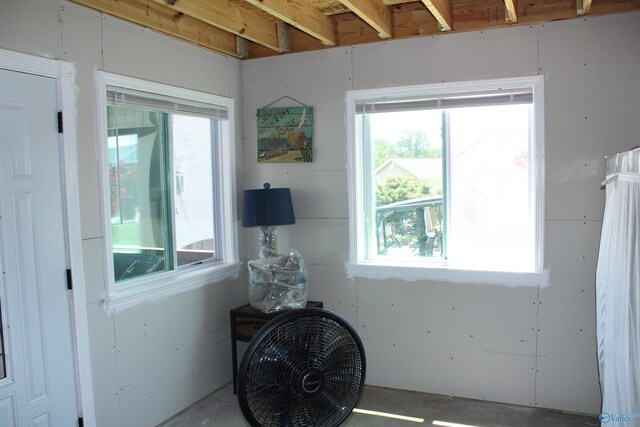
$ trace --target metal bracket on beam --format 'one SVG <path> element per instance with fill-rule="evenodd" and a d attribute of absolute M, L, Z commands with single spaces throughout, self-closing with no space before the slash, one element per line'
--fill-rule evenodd
<path fill-rule="evenodd" d="M 511 25 L 514 23 L 511 18 L 509 14 L 509 11 L 506 7 L 505 9 L 504 18 L 506 23 L 509 25 Z"/>
<path fill-rule="evenodd" d="M 278 22 L 276 25 L 276 29 L 278 44 L 280 51 L 287 54 L 290 50 L 289 38 L 288 34 L 288 24 L 284 22 Z"/>
<path fill-rule="evenodd" d="M 249 45 L 247 40 L 241 37 L 237 36 L 236 37 L 236 53 L 239 59 L 245 59 L 249 57 Z"/>
<path fill-rule="evenodd" d="M 505 9 L 504 10 L 504 17 L 505 21 L 509 26 L 518 22 L 517 10 L 518 10 L 517 3 L 518 5 L 518 0 L 504 0 Z"/>
<path fill-rule="evenodd" d="M 577 9 L 577 16 L 583 16 L 589 14 L 592 2 L 592 0 L 578 0 L 576 1 Z"/>

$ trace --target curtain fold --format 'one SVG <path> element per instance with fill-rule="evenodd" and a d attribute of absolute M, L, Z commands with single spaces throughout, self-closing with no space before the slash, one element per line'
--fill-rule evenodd
<path fill-rule="evenodd" d="M 602 406 L 601 425 L 611 425 L 640 426 L 640 243 L 640 148 L 606 158 L 607 177 L 605 181 L 606 199 L 596 277 L 596 327 L 600 381 L 603 400 Z"/>

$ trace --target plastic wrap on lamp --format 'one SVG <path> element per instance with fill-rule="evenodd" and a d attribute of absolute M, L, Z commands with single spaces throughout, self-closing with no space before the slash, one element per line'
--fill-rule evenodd
<path fill-rule="evenodd" d="M 276 226 L 260 226 L 259 243 L 259 258 L 266 258 L 275 257 L 278 255 L 277 251 L 278 241 L 277 236 L 278 238 L 277 230 Z"/>
<path fill-rule="evenodd" d="M 290 309 L 298 309 L 303 308 L 307 305 L 308 283 L 308 275 L 305 263 L 301 256 L 295 249 L 291 249 L 289 252 L 275 257 L 253 260 L 248 262 L 250 280 L 249 289 L 249 301 L 251 306 L 260 312 L 269 313 Z"/>

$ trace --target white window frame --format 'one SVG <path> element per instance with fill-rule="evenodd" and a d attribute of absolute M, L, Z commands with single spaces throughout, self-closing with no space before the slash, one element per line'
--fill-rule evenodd
<path fill-rule="evenodd" d="M 237 221 L 235 197 L 235 119 L 233 99 L 216 95 L 115 74 L 96 70 L 98 147 L 101 185 L 101 209 L 104 238 L 104 253 L 106 293 L 105 307 L 109 312 L 182 292 L 226 279 L 238 278 L 240 269 L 237 240 Z M 131 279 L 116 285 L 114 276 L 109 195 L 107 124 L 107 86 L 133 90 L 222 107 L 228 111 L 228 132 L 220 143 L 214 156 L 216 164 L 215 169 L 218 173 L 215 191 L 220 204 L 218 211 L 220 214 L 218 231 L 222 235 L 218 236 L 217 261 L 182 267 L 169 271 Z"/>
<path fill-rule="evenodd" d="M 548 274 L 544 269 L 544 128 L 544 76 L 529 76 L 525 77 L 458 82 L 346 91 L 346 120 L 348 152 L 348 166 L 350 244 L 347 271 L 350 276 L 375 279 L 428 280 L 450 282 L 500 284 L 512 286 L 529 286 L 546 285 L 548 281 Z M 446 261 L 438 262 L 431 260 L 421 263 L 392 260 L 366 259 L 366 246 L 367 189 L 370 184 L 367 180 L 369 166 L 363 141 L 356 141 L 356 105 L 363 102 L 380 100 L 385 97 L 394 98 L 405 98 L 427 96 L 441 96 L 462 93 L 521 89 L 530 87 L 533 92 L 533 115 L 534 119 L 532 163 L 534 170 L 532 196 L 534 200 L 535 228 L 535 267 L 533 272 L 505 272 L 452 268 Z"/>

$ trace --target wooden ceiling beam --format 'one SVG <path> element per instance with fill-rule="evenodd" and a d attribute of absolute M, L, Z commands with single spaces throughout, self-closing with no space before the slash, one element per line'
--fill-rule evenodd
<path fill-rule="evenodd" d="M 250 10 L 239 6 L 226 0 L 152 0 L 157 3 L 168 7 L 174 10 L 185 14 L 238 36 L 242 37 L 278 52 L 283 51 L 278 44 L 278 38 L 275 23 L 270 21 Z"/>
<path fill-rule="evenodd" d="M 517 23 L 518 22 L 517 11 L 517 0 L 504 0 L 505 6 L 505 14 L 506 22 L 509 24 Z"/>
<path fill-rule="evenodd" d="M 196 45 L 204 48 L 235 57 L 237 57 L 235 36 L 227 32 L 198 20 L 160 5 L 151 0 L 70 0 L 75 3 L 83 5 L 103 13 L 123 19 L 164 34 Z"/>
<path fill-rule="evenodd" d="M 453 30 L 453 20 L 452 5 L 451 0 L 422 0 L 422 2 L 436 19 L 442 31 L 449 31 Z"/>
<path fill-rule="evenodd" d="M 340 2 L 350 9 L 354 13 L 369 25 L 376 30 L 381 38 L 385 39 L 393 37 L 393 29 L 392 14 L 388 7 L 383 4 L 380 0 L 340 0 Z"/>
<path fill-rule="evenodd" d="M 278 0 L 246 0 L 247 2 L 294 27 L 306 33 L 319 40 L 326 46 L 337 46 L 336 26 L 332 19 L 304 0 L 290 0 L 286 1 Z"/>

